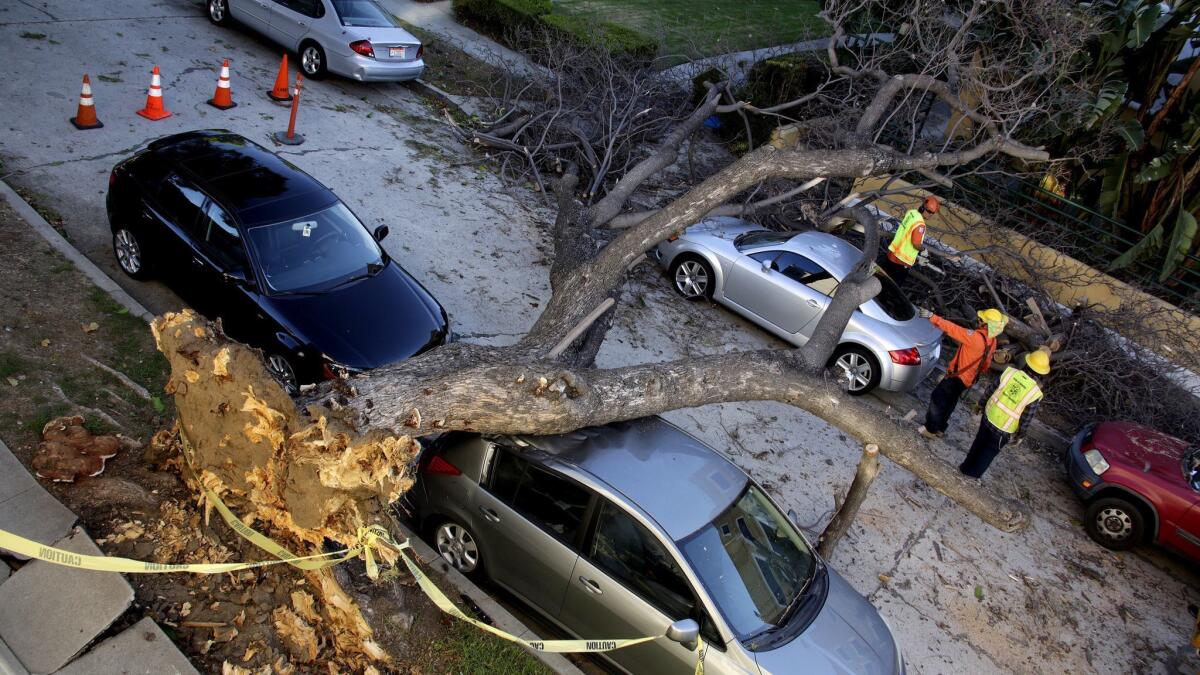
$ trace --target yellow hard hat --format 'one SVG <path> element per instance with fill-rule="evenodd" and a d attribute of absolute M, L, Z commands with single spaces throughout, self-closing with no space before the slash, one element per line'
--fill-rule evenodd
<path fill-rule="evenodd" d="M 978 311 L 977 314 L 978 318 L 987 325 L 989 338 L 994 338 L 1003 331 L 1009 319 L 999 310 L 994 308 Z"/>
<path fill-rule="evenodd" d="M 1039 374 L 1046 375 L 1050 373 L 1050 361 L 1049 354 L 1041 348 L 1027 354 L 1025 360 L 1030 369 Z"/>

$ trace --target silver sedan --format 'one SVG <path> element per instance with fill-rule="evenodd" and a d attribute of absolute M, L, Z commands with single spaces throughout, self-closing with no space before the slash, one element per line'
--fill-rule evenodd
<path fill-rule="evenodd" d="M 372 0 L 207 0 L 208 18 L 221 26 L 235 19 L 300 56 L 300 66 L 306 77 L 317 79 L 330 72 L 360 81 L 403 81 L 419 78 L 423 71 L 422 46 L 419 40 L 398 25 L 394 18 Z"/>
<path fill-rule="evenodd" d="M 569 635 L 586 640 L 655 637 L 653 641 L 603 653 L 622 672 L 652 675 L 691 675 L 695 672 L 697 637 L 705 644 L 704 672 L 710 675 L 765 675 L 802 672 L 811 675 L 903 675 L 906 666 L 891 631 L 874 607 L 818 557 L 794 524 L 756 483 L 719 453 L 658 417 L 584 429 L 558 436 L 496 438 L 456 432 L 440 438 L 421 454 L 417 483 L 408 494 L 422 529 L 431 537 L 445 563 L 503 586 Z"/>
<path fill-rule="evenodd" d="M 800 347 L 807 342 L 840 283 L 862 257 L 862 251 L 835 236 L 821 232 L 785 233 L 764 230 L 750 222 L 718 216 L 689 227 L 682 235 L 660 244 L 651 254 L 668 272 L 676 291 L 692 300 L 707 298 L 729 307 L 782 339 Z M 833 371 L 842 378 L 850 394 L 861 395 L 877 387 L 894 391 L 907 391 L 928 375 L 939 359 L 941 332 L 923 317 L 884 272 L 876 270 L 883 289 L 877 297 L 863 304 L 852 316 L 831 362 Z"/>

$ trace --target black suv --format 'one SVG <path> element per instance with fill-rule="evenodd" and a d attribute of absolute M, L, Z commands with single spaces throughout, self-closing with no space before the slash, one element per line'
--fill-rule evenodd
<path fill-rule="evenodd" d="M 330 190 L 298 168 L 250 140 L 227 131 L 208 129 L 164 137 L 115 167 L 110 176 L 107 206 L 117 264 L 134 279 L 160 278 L 203 315 L 221 319 L 229 336 L 262 350 L 271 373 L 294 394 L 300 384 L 395 363 L 445 342 L 450 334 L 446 312 L 424 287 L 389 257 L 378 243 L 388 234 L 385 225 L 371 233 Z"/>

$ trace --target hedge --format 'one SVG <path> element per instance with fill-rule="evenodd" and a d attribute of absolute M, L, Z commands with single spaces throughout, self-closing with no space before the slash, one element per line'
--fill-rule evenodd
<path fill-rule="evenodd" d="M 525 30 L 545 28 L 558 40 L 603 46 L 615 55 L 647 63 L 654 59 L 658 50 L 657 42 L 633 30 L 617 24 L 568 15 L 552 14 L 551 0 L 452 0 L 452 7 L 458 20 L 515 48 L 524 46 L 512 44 L 512 39 Z"/>

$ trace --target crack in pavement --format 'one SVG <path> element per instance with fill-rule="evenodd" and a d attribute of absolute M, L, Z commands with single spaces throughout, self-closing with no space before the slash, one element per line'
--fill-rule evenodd
<path fill-rule="evenodd" d="M 275 154 L 297 156 L 323 152 L 340 152 L 356 150 L 366 150 L 375 151 L 379 149 L 378 147 L 354 146 L 349 147 L 315 148 L 307 150 L 298 150 L 294 151 L 282 150 L 275 150 Z"/>
<path fill-rule="evenodd" d="M 0 26 L 40 25 L 58 23 L 88 23 L 118 21 L 124 22 L 171 19 L 204 19 L 205 17 L 192 14 L 182 15 L 149 16 L 131 17 L 97 18 L 63 19 L 55 18 L 48 12 L 28 4 L 22 0 L 18 0 L 31 8 L 51 16 L 52 20 L 30 21 L 0 22 Z"/>
<path fill-rule="evenodd" d="M 930 615 L 914 605 L 906 598 L 890 587 L 886 589 L 893 599 L 907 606 L 919 616 L 931 623 L 952 641 L 963 643 L 980 658 L 990 663 L 997 672 L 1008 672 L 1010 668 L 1001 667 L 991 655 L 980 647 L 971 642 L 969 633 L 953 633 L 947 629 L 949 624 Z"/>
<path fill-rule="evenodd" d="M 119 150 L 97 155 L 79 157 L 71 156 L 65 159 L 60 159 L 16 169 L 1 176 L 0 179 L 6 179 L 13 176 L 22 175 L 34 170 L 47 167 L 56 167 L 71 162 L 89 162 L 116 156 L 125 156 L 130 155 L 143 146 L 140 142 L 139 144 Z"/>

